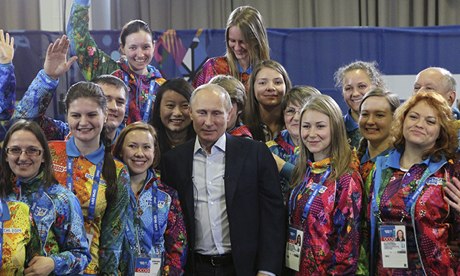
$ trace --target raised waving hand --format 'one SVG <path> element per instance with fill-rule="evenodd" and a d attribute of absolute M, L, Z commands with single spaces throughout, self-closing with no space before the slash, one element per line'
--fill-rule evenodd
<path fill-rule="evenodd" d="M 14 55 L 14 38 L 10 37 L 9 33 L 5 33 L 1 28 L 0 30 L 0 64 L 7 64 L 12 62 Z"/>
<path fill-rule="evenodd" d="M 45 61 L 44 66 L 45 73 L 49 76 L 54 79 L 58 79 L 61 75 L 67 72 L 70 68 L 72 64 L 76 61 L 77 57 L 75 55 L 67 60 L 67 56 L 69 48 L 70 43 L 66 35 L 62 35 L 60 38 L 56 39 L 56 41 L 50 44 L 47 49 Z"/>

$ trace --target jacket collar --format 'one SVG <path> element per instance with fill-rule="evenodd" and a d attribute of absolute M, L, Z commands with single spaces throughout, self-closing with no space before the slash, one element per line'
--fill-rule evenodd
<path fill-rule="evenodd" d="M 102 144 L 97 150 L 85 156 L 85 158 L 89 160 L 92 164 L 96 165 L 103 161 L 105 153 L 105 148 Z M 67 156 L 72 157 L 77 157 L 81 156 L 81 154 L 75 143 L 74 137 L 73 136 L 67 141 L 66 146 L 66 150 Z"/>
<path fill-rule="evenodd" d="M 402 154 L 399 150 L 395 149 L 391 150 L 384 163 L 383 164 L 382 169 L 392 168 L 396 169 L 400 169 L 400 159 Z M 446 156 L 442 156 L 441 160 L 437 162 L 434 161 L 429 158 L 425 159 L 420 163 L 418 164 L 425 164 L 431 173 L 433 173 L 439 170 L 447 161 L 445 157 Z"/>

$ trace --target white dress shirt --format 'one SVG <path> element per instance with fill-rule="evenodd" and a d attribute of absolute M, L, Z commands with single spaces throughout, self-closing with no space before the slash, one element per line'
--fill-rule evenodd
<path fill-rule="evenodd" d="M 224 177 L 225 173 L 225 159 L 226 137 L 224 133 L 211 148 L 211 153 L 209 154 L 202 148 L 197 137 L 195 142 L 193 162 L 193 173 L 195 220 L 195 251 L 200 254 L 207 255 L 213 255 L 230 253 L 231 251 L 229 224 L 226 206 Z"/>

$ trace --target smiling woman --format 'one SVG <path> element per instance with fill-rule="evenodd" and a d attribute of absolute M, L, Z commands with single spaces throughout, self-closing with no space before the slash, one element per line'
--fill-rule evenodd
<path fill-rule="evenodd" d="M 344 100 L 349 108 L 348 112 L 344 116 L 345 123 L 348 137 L 352 146 L 357 148 L 361 137 L 357 123 L 359 115 L 359 107 L 364 95 L 371 89 L 377 87 L 384 88 L 384 82 L 375 62 L 356 61 L 341 67 L 335 72 L 334 77 L 337 87 L 341 88 L 342 93 Z"/>
<path fill-rule="evenodd" d="M 371 177 L 368 177 L 373 167 L 378 156 L 383 156 L 388 154 L 392 147 L 390 131 L 393 120 L 393 115 L 396 109 L 400 104 L 400 100 L 395 93 L 387 92 L 380 88 L 374 88 L 365 94 L 359 106 L 359 128 L 360 132 L 363 137 L 360 142 L 357 152 L 360 160 L 360 165 L 359 170 L 364 183 L 363 188 L 363 209 L 366 216 L 371 183 Z M 369 274 L 365 263 L 369 256 L 368 243 L 368 237 L 362 239 L 360 254 L 360 261 L 357 275 L 364 275 Z M 364 233 L 368 233 L 368 224 L 367 220 L 362 220 L 361 225 Z"/>
<path fill-rule="evenodd" d="M 290 179 L 299 154 L 300 132 L 300 112 L 302 107 L 312 96 L 321 94 L 321 92 L 315 88 L 310 86 L 297 86 L 289 90 L 284 97 L 281 105 L 283 112 L 286 129 L 282 130 L 274 139 L 267 142 L 266 143 L 272 153 L 275 157 L 280 172 L 281 186 L 282 191 L 286 204 L 289 190 L 289 181 Z"/>
<path fill-rule="evenodd" d="M 265 142 L 273 139 L 284 127 L 284 123 L 283 112 L 281 108 L 281 101 L 286 92 L 291 89 L 291 82 L 287 72 L 281 64 L 273 60 L 264 60 L 256 65 L 250 79 L 248 99 L 244 116 L 244 123 L 248 125 L 254 139 Z"/>
<path fill-rule="evenodd" d="M 190 98 L 194 88 L 186 81 L 180 78 L 176 78 L 167 81 L 158 89 L 156 101 L 154 107 L 152 119 L 149 123 L 154 126 L 158 133 L 158 141 L 161 153 L 163 154 L 175 147 L 185 142 L 193 137 L 195 133 L 191 124 L 189 110 Z"/>
<path fill-rule="evenodd" d="M 54 174 L 59 183 L 75 193 L 80 202 L 83 211 L 86 234 L 90 245 L 91 261 L 86 269 L 84 274 L 117 274 L 118 264 L 121 252 L 123 233 L 119 230 L 125 228 L 127 209 L 129 199 L 127 189 L 129 181 L 129 176 L 123 163 L 114 159 L 111 153 L 111 140 L 107 138 L 104 123 L 107 119 L 107 100 L 100 86 L 89 82 L 78 82 L 69 88 L 65 100 L 67 111 L 67 118 L 72 135 L 68 141 L 54 141 L 49 143 L 52 155 L 52 162 L 55 169 Z"/>
<path fill-rule="evenodd" d="M 114 156 L 122 160 L 128 167 L 130 174 L 130 186 L 129 190 L 130 200 L 128 211 L 128 220 L 123 247 L 123 254 L 120 263 L 120 269 L 123 275 L 134 275 L 139 260 L 146 259 L 159 264 L 156 271 L 149 270 L 151 275 L 155 275 L 166 272 L 170 275 L 181 275 L 184 271 L 186 258 L 187 240 L 185 225 L 177 192 L 172 188 L 163 184 L 157 177 L 154 168 L 159 163 L 160 153 L 156 133 L 153 127 L 140 121 L 126 127 L 119 135 L 113 149 Z"/>
<path fill-rule="evenodd" d="M 261 15 L 258 10 L 250 6 L 240 6 L 231 13 L 227 21 L 226 32 L 226 52 L 225 56 L 209 58 L 192 81 L 195 88 L 203 84 L 208 83 L 211 78 L 217 75 L 231 75 L 241 81 L 245 86 L 247 92 L 249 87 L 248 81 L 254 66 L 260 61 L 270 59 L 268 37 Z"/>
<path fill-rule="evenodd" d="M 122 57 L 119 61 L 115 61 L 107 54 L 97 47 L 96 43 L 89 33 L 89 16 L 90 0 L 75 0 L 73 2 L 68 24 L 67 29 L 67 34 L 69 38 L 72 51 L 78 56 L 77 60 L 81 71 L 87 81 L 89 81 L 98 76 L 104 74 L 112 74 L 122 79 L 129 88 L 130 93 L 127 99 L 127 124 L 137 121 L 142 121 L 147 122 L 151 117 L 151 112 L 155 99 L 156 89 L 165 81 L 162 77 L 161 74 L 154 66 L 150 65 L 154 54 L 154 46 L 151 29 L 147 23 L 141 20 L 133 20 L 125 24 L 120 34 L 120 50 Z"/>
<path fill-rule="evenodd" d="M 83 217 L 79 202 L 75 195 L 60 185 L 53 176 L 51 154 L 44 133 L 36 123 L 31 121 L 19 120 L 10 128 L 5 137 L 1 163 L 5 184 L 4 190 L 7 195 L 6 202 L 20 201 L 25 203 L 30 207 L 30 211 L 38 229 L 38 237 L 42 245 L 36 256 L 28 256 L 27 263 L 23 265 L 25 274 L 35 273 L 41 275 L 46 275 L 53 273 L 58 275 L 71 274 L 79 274 L 86 268 L 90 259 L 88 248 L 89 247 L 83 223 Z M 14 233 L 8 232 L 3 232 L 3 228 L 0 228 L 5 241 L 16 240 L 19 236 L 31 238 L 34 233 L 30 230 L 22 231 L 15 237 Z M 6 259 L 4 263 L 11 265 L 11 260 Z M 17 253 L 21 255 L 21 249 Z M 23 222 L 23 226 L 27 225 Z"/>
<path fill-rule="evenodd" d="M 299 263 L 288 267 L 297 271 L 296 275 L 323 275 L 336 274 L 355 275 L 359 253 L 361 204 L 362 200 L 362 181 L 358 171 L 358 162 L 349 145 L 347 139 L 340 108 L 330 96 L 324 95 L 314 95 L 303 107 L 300 114 L 300 153 L 292 180 L 292 187 L 288 205 L 290 230 L 302 233 L 303 239 Z"/>
<path fill-rule="evenodd" d="M 391 133 L 394 147 L 387 155 L 378 157 L 373 171 L 369 174 L 372 178 L 371 204 L 370 223 L 370 263 L 371 274 L 388 275 L 404 273 L 431 275 L 450 275 L 458 274 L 458 248 L 449 246 L 449 241 L 458 239 L 459 219 L 459 213 L 450 211 L 448 203 L 444 198 L 445 194 L 443 187 L 453 176 L 458 177 L 458 163 L 454 163 L 457 146 L 457 134 L 449 104 L 440 94 L 429 92 L 418 92 L 401 105 L 396 111 Z M 405 238 L 407 245 L 402 255 L 390 255 L 378 237 L 382 233 L 383 225 L 390 225 L 405 229 Z M 406 262 L 396 262 L 390 257 L 399 257 Z"/>

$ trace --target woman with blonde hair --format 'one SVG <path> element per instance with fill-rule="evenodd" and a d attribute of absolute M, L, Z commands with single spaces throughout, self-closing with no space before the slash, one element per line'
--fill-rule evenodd
<path fill-rule="evenodd" d="M 299 152 L 300 138 L 300 112 L 304 104 L 314 95 L 321 95 L 321 92 L 315 88 L 310 86 L 297 86 L 289 90 L 283 98 L 282 104 L 283 116 L 286 129 L 282 130 L 273 140 L 266 142 L 266 144 L 272 153 L 277 165 L 280 175 L 282 193 L 286 204 L 289 194 L 289 181 L 292 175 L 295 164 L 296 164 Z"/>
<path fill-rule="evenodd" d="M 301 110 L 300 131 L 301 142 L 300 149 L 300 155 L 294 173 L 292 183 L 292 189 L 289 200 L 289 233 L 297 232 L 303 236 L 302 248 L 298 265 L 287 262 L 289 268 L 297 271 L 296 275 L 327 275 L 340 274 L 351 275 L 355 273 L 358 259 L 360 234 L 359 230 L 362 192 L 362 182 L 358 170 L 358 161 L 348 143 L 340 108 L 330 96 L 324 95 L 318 95 L 311 98 Z"/>
<path fill-rule="evenodd" d="M 262 17 L 258 10 L 250 6 L 241 6 L 233 10 L 228 19 L 225 33 L 226 43 L 226 52 L 225 56 L 215 57 L 208 59 L 195 77 L 192 84 L 195 88 L 203 84 L 208 83 L 211 78 L 217 75 L 230 75 L 238 79 L 245 85 L 246 91 L 248 91 L 248 82 L 254 66 L 261 61 L 270 59 L 270 53 L 268 38 Z"/>

